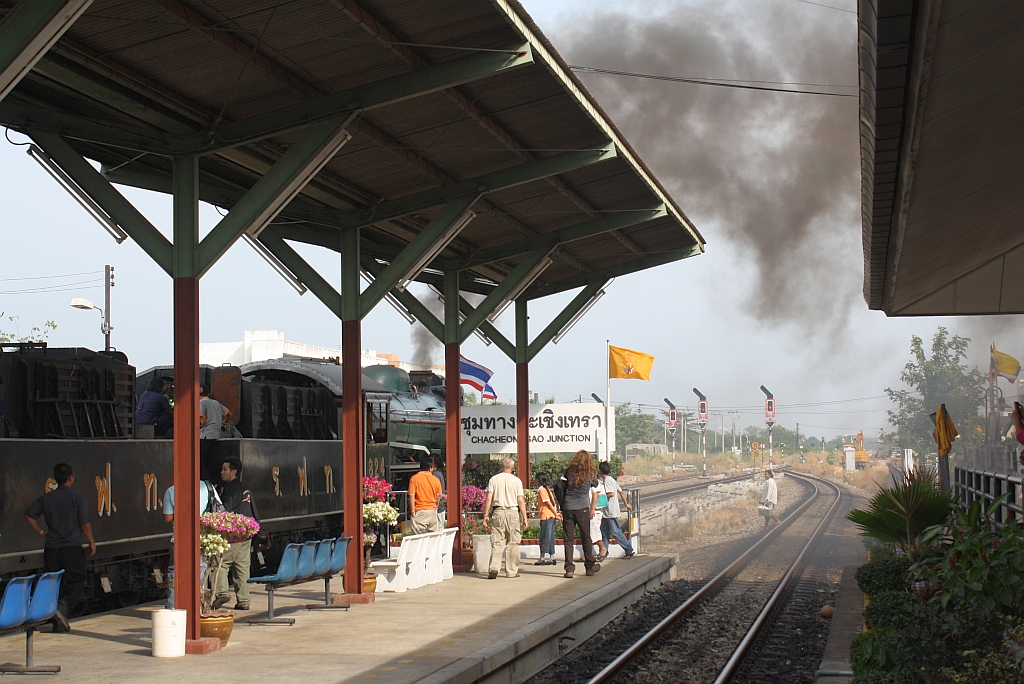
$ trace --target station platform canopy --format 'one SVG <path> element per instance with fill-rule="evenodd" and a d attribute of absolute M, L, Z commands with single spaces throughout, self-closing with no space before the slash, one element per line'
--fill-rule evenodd
<path fill-rule="evenodd" d="M 1024 313 L 1024 114 L 1024 4 L 1016 0 L 862 0 L 859 4 L 860 44 L 862 199 L 864 267 L 864 295 L 869 307 L 893 316 Z"/>
<path fill-rule="evenodd" d="M 289 177 L 265 197 L 285 195 L 249 212 L 245 227 L 219 225 L 199 245 L 200 276 L 240 237 L 256 239 L 298 272 L 304 269 L 285 242 L 307 243 L 341 251 L 343 231 L 359 227 L 361 266 L 376 276 L 418 237 L 436 247 L 442 234 L 424 235 L 433 224 L 457 234 L 440 249 L 413 254 L 429 263 L 407 265 L 415 280 L 441 287 L 444 271 L 459 270 L 461 290 L 489 295 L 517 268 L 534 274 L 515 295 L 531 300 L 702 253 L 705 241 L 518 3 L 513 0 L 299 0 L 214 0 L 207 2 L 94 0 L 84 10 L 0 104 L 0 124 L 29 134 L 59 167 L 75 166 L 65 147 L 101 165 L 102 176 L 112 183 L 172 193 L 174 158 L 199 155 L 199 199 L 228 210 L 262 199 L 257 184 L 279 173 Z M 171 246 L 124 214 L 112 218 L 170 273 Z M 301 281 L 316 280 L 311 274 L 295 273 Z M 40 0 L 39 7 L 65 2 Z"/>

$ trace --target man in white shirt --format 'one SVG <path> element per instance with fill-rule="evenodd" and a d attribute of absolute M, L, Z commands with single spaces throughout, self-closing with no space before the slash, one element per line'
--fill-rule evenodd
<path fill-rule="evenodd" d="M 773 472 L 770 470 L 765 470 L 765 482 L 760 499 L 761 504 L 772 509 L 770 516 L 765 518 L 765 527 L 767 528 L 773 519 L 778 525 L 782 521 L 774 514 L 774 509 L 778 501 L 777 485 L 773 477 Z"/>
<path fill-rule="evenodd" d="M 484 508 L 484 523 L 491 526 L 491 542 L 492 548 L 489 566 L 488 579 L 496 579 L 501 566 L 502 555 L 505 550 L 505 564 L 507 577 L 512 578 L 518 576 L 521 534 L 527 525 L 527 514 L 523 486 L 521 480 L 513 474 L 514 460 L 507 457 L 502 460 L 502 471 L 489 480 Z M 492 505 L 495 510 L 491 513 Z"/>
<path fill-rule="evenodd" d="M 611 467 L 609 462 L 601 462 L 599 468 L 608 500 L 608 506 L 601 510 L 601 534 L 606 548 L 609 548 L 610 537 L 614 537 L 618 544 L 624 551 L 625 559 L 630 559 L 635 555 L 635 551 L 619 525 L 618 519 L 621 513 L 619 502 L 620 497 L 627 510 L 633 510 L 628 502 L 622 488 L 610 474 Z"/>

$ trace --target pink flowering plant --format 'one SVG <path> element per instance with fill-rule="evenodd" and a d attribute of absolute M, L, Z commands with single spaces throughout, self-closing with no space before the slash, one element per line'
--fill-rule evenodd
<path fill-rule="evenodd" d="M 229 543 L 238 543 L 246 541 L 254 537 L 260 531 L 260 525 L 254 518 L 230 512 L 223 511 L 203 514 L 200 518 L 201 533 L 208 534 L 217 534 L 221 536 Z"/>
<path fill-rule="evenodd" d="M 201 616 L 234 615 L 231 611 L 213 610 L 213 604 L 217 583 L 222 569 L 223 555 L 229 548 L 229 544 L 243 542 L 252 538 L 260 529 L 259 523 L 254 519 L 243 515 L 227 512 L 204 513 L 200 518 L 200 552 L 207 564 L 206 572 L 202 578 Z"/>
<path fill-rule="evenodd" d="M 367 503 L 370 502 L 385 502 L 388 494 L 392 491 L 392 485 L 382 478 L 372 477 L 362 477 L 363 497 L 363 501 Z"/>
<path fill-rule="evenodd" d="M 486 500 L 486 490 L 472 485 L 467 485 L 462 487 L 462 502 L 464 510 L 475 511 L 481 511 Z"/>

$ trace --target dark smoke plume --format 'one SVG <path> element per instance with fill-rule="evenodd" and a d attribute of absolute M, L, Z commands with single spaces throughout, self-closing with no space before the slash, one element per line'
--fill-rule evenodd
<path fill-rule="evenodd" d="M 413 347 L 413 356 L 412 363 L 419 366 L 428 368 L 435 363 L 434 354 L 441 346 L 440 341 L 421 324 L 417 321 L 412 327 L 410 334 Z M 416 295 L 427 309 L 431 311 L 434 315 L 443 320 L 443 304 L 436 293 L 429 289 L 424 289 Z"/>
<path fill-rule="evenodd" d="M 773 93 L 671 83 L 617 76 L 581 74 L 586 83 L 665 186 L 707 238 L 709 253 L 718 250 L 738 254 L 731 267 L 753 285 L 744 300 L 745 312 L 768 323 L 788 323 L 809 319 L 836 332 L 844 327 L 850 308 L 861 305 L 862 256 L 860 251 L 858 113 L 856 98 Z M 767 2 L 669 4 L 663 14 L 651 15 L 608 13 L 564 24 L 571 27 L 554 37 L 568 63 L 660 75 L 847 85 L 857 85 L 856 20 L 852 15 L 782 0 Z M 856 93 L 856 88 L 830 88 L 831 92 Z"/>

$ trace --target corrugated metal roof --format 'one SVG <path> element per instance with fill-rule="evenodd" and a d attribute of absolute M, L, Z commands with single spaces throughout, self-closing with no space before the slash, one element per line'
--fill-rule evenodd
<path fill-rule="evenodd" d="M 153 0 L 149 2 L 97 0 L 4 102 L 20 103 L 118 125 L 177 134 L 198 133 L 375 82 L 474 55 L 529 45 L 533 64 L 364 112 L 350 129 L 355 137 L 325 166 L 273 226 L 286 239 L 338 246 L 338 223 L 329 220 L 339 212 L 369 207 L 575 150 L 599 148 L 613 141 L 617 157 L 559 175 L 489 192 L 475 207 L 476 217 L 436 262 L 451 265 L 477 251 L 607 216 L 666 205 L 668 216 L 563 245 L 527 297 L 557 292 L 604 268 L 623 273 L 703 251 L 703 239 L 518 3 L 504 0 L 292 0 Z M 305 132 L 299 128 L 202 157 L 201 181 L 222 207 L 229 208 Z M 163 190 L 169 185 L 170 159 L 157 153 L 144 154 L 81 134 L 67 141 L 81 153 L 116 171 L 110 177 L 129 184 Z M 362 232 L 365 251 L 384 259 L 401 249 L 439 210 L 436 206 L 366 227 Z M 500 281 L 523 257 L 472 267 L 468 276 Z M 301 211 L 321 217 L 313 221 L 296 218 Z"/>

